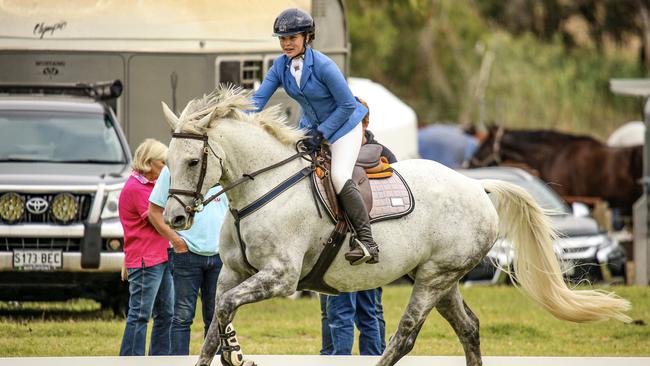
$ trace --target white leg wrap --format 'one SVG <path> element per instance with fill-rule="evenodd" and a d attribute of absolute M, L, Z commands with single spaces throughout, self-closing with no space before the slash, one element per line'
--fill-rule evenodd
<path fill-rule="evenodd" d="M 228 335 L 232 333 L 230 336 L 222 338 L 222 350 L 223 356 L 231 365 L 236 366 L 240 366 L 244 364 L 243 355 L 240 346 L 235 334 L 235 330 L 233 325 L 230 322 L 226 327 L 223 335 Z"/>

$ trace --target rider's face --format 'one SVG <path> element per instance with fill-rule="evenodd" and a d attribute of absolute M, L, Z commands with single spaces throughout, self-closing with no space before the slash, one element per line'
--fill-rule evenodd
<path fill-rule="evenodd" d="M 291 58 L 295 57 L 303 53 L 304 49 L 304 34 L 297 34 L 293 35 L 285 36 L 280 36 L 279 39 L 280 45 L 284 54 L 288 57 Z"/>

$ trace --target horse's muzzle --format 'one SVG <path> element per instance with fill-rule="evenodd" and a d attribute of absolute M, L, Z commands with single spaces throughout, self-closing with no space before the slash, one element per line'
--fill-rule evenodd
<path fill-rule="evenodd" d="M 165 220 L 166 222 L 173 230 L 178 231 L 186 230 L 190 229 L 193 224 L 193 215 L 183 214 L 179 214 Z"/>

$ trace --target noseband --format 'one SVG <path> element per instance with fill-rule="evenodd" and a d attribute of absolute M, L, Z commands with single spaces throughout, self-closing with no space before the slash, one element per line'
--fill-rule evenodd
<path fill-rule="evenodd" d="M 474 166 L 481 167 L 489 166 L 490 164 L 495 163 L 498 165 L 502 163 L 501 148 L 501 143 L 505 130 L 503 126 L 499 126 L 495 135 L 493 143 L 493 148 L 492 152 L 489 156 L 482 160 L 478 160 L 477 158 L 473 158 L 471 161 Z"/>
<path fill-rule="evenodd" d="M 170 188 L 168 198 L 173 198 L 183 206 L 185 207 L 185 211 L 189 214 L 193 214 L 195 212 L 200 211 L 204 203 L 201 191 L 207 171 L 207 165 L 210 151 L 218 159 L 223 168 L 222 160 L 213 150 L 209 143 L 207 135 L 188 133 L 173 133 L 171 138 L 186 139 L 191 139 L 203 141 L 203 146 L 201 160 L 201 168 L 196 188 L 194 191 L 175 189 Z M 194 198 L 194 207 L 185 204 L 178 196 L 189 196 Z"/>

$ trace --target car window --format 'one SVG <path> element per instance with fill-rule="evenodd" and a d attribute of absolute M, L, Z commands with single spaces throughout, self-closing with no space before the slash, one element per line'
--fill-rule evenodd
<path fill-rule="evenodd" d="M 35 161 L 68 163 L 122 163 L 126 162 L 122 146 L 114 125 L 108 115 L 93 113 L 79 113 L 52 111 L 0 111 L 0 161 Z"/>

